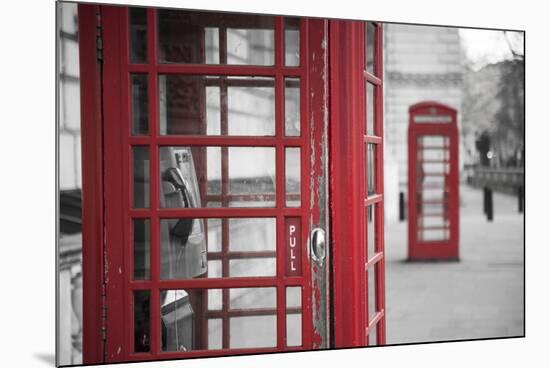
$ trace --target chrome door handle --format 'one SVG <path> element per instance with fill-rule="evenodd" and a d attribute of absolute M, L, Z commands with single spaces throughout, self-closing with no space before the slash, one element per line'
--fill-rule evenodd
<path fill-rule="evenodd" d="M 314 228 L 311 233 L 311 252 L 313 260 L 318 263 L 322 263 L 326 256 L 326 238 L 325 231 L 320 228 Z"/>

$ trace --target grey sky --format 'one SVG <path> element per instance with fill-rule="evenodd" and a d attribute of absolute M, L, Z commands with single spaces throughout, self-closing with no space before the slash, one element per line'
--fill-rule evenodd
<path fill-rule="evenodd" d="M 472 63 L 473 67 L 477 70 L 490 63 L 493 63 L 512 58 L 512 54 L 504 35 L 503 31 L 486 30 L 478 29 L 459 29 L 459 33 L 463 47 L 466 52 L 466 56 Z M 507 32 L 507 36 L 513 47 L 516 52 L 523 54 L 524 39 L 522 32 Z"/>

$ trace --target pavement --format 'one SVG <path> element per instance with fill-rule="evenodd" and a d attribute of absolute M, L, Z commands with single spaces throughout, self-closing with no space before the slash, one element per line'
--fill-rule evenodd
<path fill-rule="evenodd" d="M 488 222 L 483 214 L 481 190 L 462 185 L 460 195 L 460 262 L 407 262 L 407 222 L 386 222 L 386 266 L 387 344 L 391 344 L 513 336 L 522 336 L 524 332 L 524 215 L 517 212 L 517 197 L 493 192 L 494 212 L 493 222 Z"/>

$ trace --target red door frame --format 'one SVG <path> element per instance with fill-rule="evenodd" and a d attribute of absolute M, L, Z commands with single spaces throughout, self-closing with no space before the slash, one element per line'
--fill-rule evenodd
<path fill-rule="evenodd" d="M 412 105 L 409 109 L 408 150 L 408 219 L 408 256 L 409 260 L 459 260 L 459 160 L 457 114 L 457 110 L 449 106 L 434 101 L 427 101 Z M 418 239 L 418 211 L 416 170 L 418 149 L 417 138 L 424 135 L 439 135 L 449 137 L 449 173 L 447 183 L 449 194 L 448 204 L 449 228 L 449 239 L 440 241 L 422 241 Z M 435 116 L 450 116 L 450 122 L 431 122 L 425 123 L 413 122 L 416 115 Z"/>
<path fill-rule="evenodd" d="M 305 19 L 301 23 L 301 67 L 284 67 L 283 37 L 276 38 L 276 67 L 156 64 L 137 65 L 128 63 L 128 8 L 112 6 L 79 5 L 81 48 L 82 72 L 82 121 L 90 126 L 90 134 L 82 136 L 90 150 L 83 152 L 84 171 L 94 178 L 96 186 L 88 185 L 82 196 L 97 204 L 105 203 L 105 207 L 84 207 L 84 222 L 88 223 L 84 255 L 88 266 L 85 273 L 85 301 L 95 301 L 84 309 L 84 346 L 91 348 L 85 350 L 84 363 L 108 362 L 251 353 L 328 347 L 327 326 L 327 300 L 321 296 L 327 292 L 327 265 L 310 264 L 309 257 L 302 257 L 303 277 L 284 277 L 285 262 L 277 262 L 277 277 L 269 278 L 196 279 L 181 281 L 159 279 L 158 254 L 159 217 L 195 216 L 226 217 L 274 216 L 274 209 L 247 208 L 235 210 L 230 208 L 160 209 L 158 201 L 159 187 L 155 179 L 151 180 L 151 210 L 129 210 L 131 192 L 126 185 L 132 181 L 130 168 L 132 145 L 197 145 L 301 147 L 302 173 L 314 173 L 309 180 L 302 180 L 302 208 L 284 208 L 284 175 L 277 175 L 277 239 L 284 239 L 284 216 L 301 216 L 302 224 L 303 255 L 309 254 L 307 239 L 312 226 L 327 226 L 326 211 L 322 209 L 327 199 L 324 179 L 326 167 L 324 144 L 318 145 L 327 137 L 326 94 L 326 54 L 323 48 L 326 32 L 326 21 Z M 150 96 L 157 96 L 157 73 L 182 73 L 274 76 L 277 87 L 276 118 L 278 122 L 276 137 L 263 139 L 242 137 L 160 137 L 158 130 L 158 103 L 152 97 L 149 105 L 150 137 L 130 137 L 129 76 L 131 72 L 148 73 Z M 129 311 L 132 304 L 132 290 L 151 288 L 151 340 L 159 342 L 160 326 L 154 316 L 159 316 L 159 288 L 184 288 L 254 287 L 269 286 L 277 287 L 277 319 L 278 331 L 276 348 L 177 352 L 161 352 L 158 345 L 153 344 L 151 353 L 131 353 L 133 317 Z M 131 218 L 145 216 L 152 218 L 151 281 L 131 281 L 131 263 L 130 240 Z M 301 99 L 302 137 L 284 138 L 283 84 L 285 76 L 302 77 Z M 285 286 L 302 286 L 303 326 L 301 347 L 286 347 Z M 156 61 L 155 9 L 147 9 L 149 61 Z M 158 151 L 150 149 L 152 178 L 158 171 Z M 102 33 L 102 64 L 97 62 L 99 54 L 95 46 L 99 25 Z M 277 172 L 284 170 L 284 149 L 277 149 Z M 283 17 L 276 17 L 275 33 L 284 35 Z M 278 246 L 277 259 L 284 259 L 285 247 Z M 102 71 L 105 88 L 101 99 L 100 75 Z M 105 234 L 102 227 L 103 220 L 107 226 Z M 312 154 L 317 158 L 310 166 Z M 103 254 L 107 255 L 103 269 Z M 105 246 L 100 240 L 104 233 Z"/>
<path fill-rule="evenodd" d="M 303 300 L 310 322 L 304 323 L 303 346 L 292 350 L 329 347 L 366 346 L 369 332 L 376 326 L 378 344 L 385 344 L 385 305 L 383 195 L 383 136 L 382 63 L 383 35 L 381 25 L 376 37 L 376 69 L 374 75 L 365 71 L 365 22 L 315 20 L 304 18 L 301 28 L 302 65 L 309 65 L 292 71 L 299 76 L 309 75 L 302 90 L 302 128 L 307 120 L 312 133 L 295 140 L 318 158 L 311 168 L 307 150 L 302 150 L 303 172 L 312 172 L 311 181 L 302 180 L 303 210 L 300 215 L 307 216 L 311 227 L 319 226 L 329 230 L 329 216 L 332 222 L 330 229 L 330 258 L 334 263 L 330 283 L 325 277 L 330 264 L 320 266 L 303 256 L 303 268 L 312 281 L 311 289 L 304 283 Z M 144 283 L 131 281 L 128 265 L 129 255 L 109 248 L 114 244 L 125 244 L 124 231 L 106 234 L 107 249 L 103 243 L 103 225 L 105 220 L 121 229 L 130 229 L 129 215 L 123 211 L 130 202 L 130 193 L 124 191 L 124 182 L 132 179 L 119 169 L 129 166 L 130 156 L 120 151 L 132 143 L 153 144 L 149 139 L 130 137 L 121 130 L 107 125 L 103 133 L 103 121 L 122 121 L 128 126 L 129 109 L 120 109 L 116 102 L 122 101 L 129 107 L 128 94 L 122 86 L 128 84 L 128 71 L 149 73 L 150 88 L 156 88 L 156 71 L 160 70 L 159 65 L 128 65 L 127 60 L 127 23 L 126 12 L 115 6 L 79 5 L 81 75 L 82 79 L 83 175 L 84 363 L 218 355 L 272 351 L 277 349 L 222 350 L 159 354 L 158 350 L 149 356 L 128 352 L 129 332 L 133 322 L 122 306 L 129 303 L 129 286 L 131 282 L 138 288 L 145 287 Z M 365 143 L 377 143 L 378 164 L 376 168 L 378 193 L 370 198 L 365 194 Z M 365 80 L 378 86 L 376 94 L 376 137 L 367 137 L 365 130 Z M 366 238 L 365 206 L 380 203 L 376 228 L 376 254 L 373 258 L 366 254 Z M 214 73 L 227 72 L 272 75 L 265 67 L 233 67 L 190 65 L 194 73 Z M 367 316 L 367 283 L 364 270 L 377 264 L 376 300 L 378 312 L 373 316 Z M 99 63 L 96 45 L 99 18 L 103 34 L 115 35 L 107 39 L 103 38 L 103 60 L 116 60 L 114 64 Z M 186 281 L 186 285 L 215 287 L 228 286 L 227 281 L 211 280 Z M 193 209 L 193 215 L 229 216 L 229 209 Z M 331 341 L 327 341 L 329 289 L 334 308 Z M 263 280 L 233 279 L 229 286 L 239 287 L 260 285 Z M 158 137 L 158 132 L 153 130 L 151 139 L 162 139 L 167 144 L 185 143 L 180 138 Z M 195 143 L 224 144 L 225 139 L 193 137 Z M 264 215 L 263 210 L 247 209 L 240 212 L 242 216 Z M 276 197 L 283 199 L 283 178 L 279 174 Z M 103 81 L 109 82 L 102 99 L 99 79 L 103 68 Z M 150 105 L 150 121 L 155 123 L 157 107 L 154 101 Z M 312 204 L 326 202 L 330 196 L 330 213 Z M 281 63 L 283 39 L 278 39 L 276 58 Z M 152 179 L 152 206 L 158 193 L 158 184 Z M 152 255 L 151 272 L 158 274 L 158 260 Z M 162 71 L 177 72 L 181 66 L 163 65 Z M 230 143 L 244 145 L 248 142 L 241 137 L 230 138 Z M 182 215 L 181 210 L 162 210 L 168 216 Z M 302 239 L 308 239 L 310 227 L 302 226 Z M 284 305 L 285 294 L 278 290 L 278 304 Z M 326 182 L 323 174 L 329 164 L 330 183 Z M 277 165 L 284 165 L 284 155 L 278 152 Z M 149 32 L 149 46 L 156 42 L 154 32 Z M 155 22 L 154 12 L 149 10 L 148 23 Z M 152 338 L 158 339 L 158 327 L 152 327 Z M 182 283 L 163 281 L 167 286 L 176 287 Z M 283 18 L 277 17 L 276 27 L 281 30 Z M 278 336 L 277 347 L 284 346 L 283 336 Z M 159 229 L 152 221 L 153 239 Z M 330 146 L 320 145 L 328 136 L 330 140 Z M 277 232 L 282 240 L 284 229 L 279 226 Z M 282 103 L 277 103 L 277 114 L 281 114 Z M 152 150 L 151 163 L 159 156 Z M 105 253 L 109 255 L 104 269 L 103 258 Z M 307 194 L 311 184 L 313 202 Z M 152 315 L 160 313 L 158 307 L 153 307 Z M 285 330 L 283 317 L 277 323 Z M 114 264 L 122 265 L 123 269 L 112 268 Z M 151 173 L 159 167 L 152 163 Z M 150 54 L 149 60 L 156 60 L 156 55 Z M 284 268 L 284 262 L 278 262 L 278 268 Z M 103 160 L 102 146 L 108 159 Z M 109 206 L 104 210 L 103 199 Z M 146 215 L 141 209 L 139 216 Z"/>
<path fill-rule="evenodd" d="M 335 20 L 330 22 L 330 116 L 331 150 L 330 157 L 332 225 L 331 232 L 333 243 L 333 263 L 334 347 L 347 347 L 385 344 L 386 340 L 384 232 L 383 127 L 383 26 L 379 23 L 376 28 L 374 51 L 374 71 L 366 71 L 366 43 L 366 22 L 357 21 Z M 368 197 L 366 178 L 367 167 L 366 144 L 376 144 L 375 177 L 377 193 Z M 367 244 L 366 207 L 378 202 L 376 213 L 374 256 L 367 254 Z M 366 83 L 375 85 L 374 118 L 374 137 L 366 134 Z M 368 284 L 365 270 L 372 270 L 376 273 L 376 314 L 368 316 Z M 368 337 L 375 327 L 377 342 L 369 341 Z"/>
<path fill-rule="evenodd" d="M 103 173 L 103 138 L 101 82 L 101 66 L 97 52 L 97 20 L 98 6 L 78 4 L 79 23 L 79 51 L 81 86 L 81 96 L 82 178 L 82 243 L 83 305 L 83 364 L 99 363 L 104 361 L 103 331 L 103 298 L 105 294 L 103 274 L 104 250 Z"/>

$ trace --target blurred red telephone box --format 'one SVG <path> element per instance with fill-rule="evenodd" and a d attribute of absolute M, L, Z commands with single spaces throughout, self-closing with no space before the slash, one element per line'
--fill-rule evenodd
<path fill-rule="evenodd" d="M 459 177 L 457 111 L 450 107 L 434 101 L 417 103 L 409 108 L 408 153 L 408 260 L 458 260 L 459 256 Z"/>

